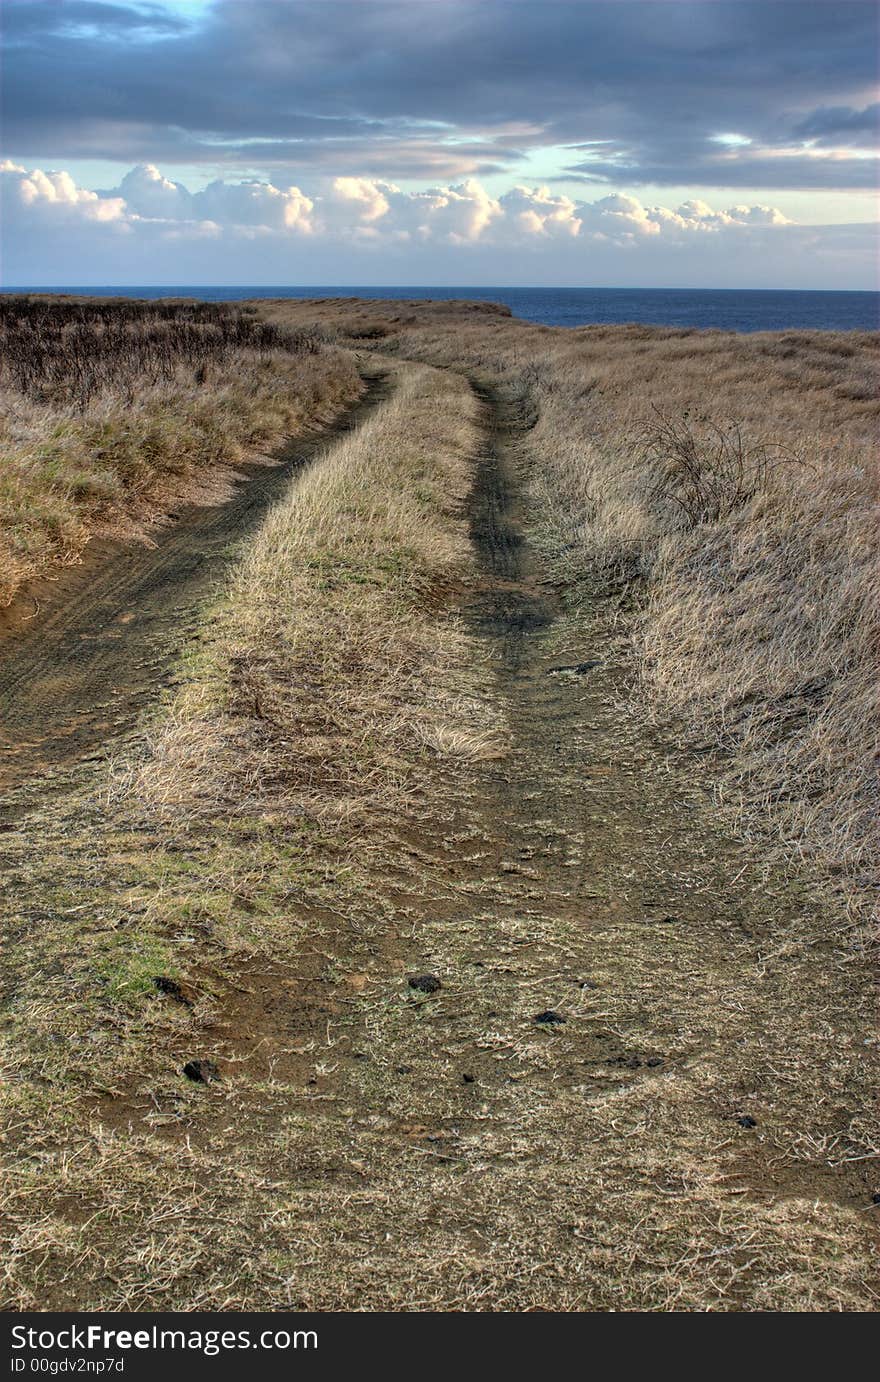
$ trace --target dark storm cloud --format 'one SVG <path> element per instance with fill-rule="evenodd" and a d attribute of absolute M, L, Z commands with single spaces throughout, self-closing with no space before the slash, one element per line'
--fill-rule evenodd
<path fill-rule="evenodd" d="M 125 5 L 89 0 L 67 0 L 62 5 L 56 0 L 13 0 L 4 7 L 3 33 L 6 45 L 35 37 L 39 40 L 47 35 L 66 36 L 97 31 L 106 35 L 115 34 L 119 37 L 128 37 L 135 31 L 163 34 L 181 33 L 189 27 L 186 21 L 162 5 L 149 3 Z"/>
<path fill-rule="evenodd" d="M 850 145 L 875 145 L 880 128 L 880 103 L 875 103 L 861 110 L 842 106 L 817 109 L 797 125 L 794 132 L 797 137 L 825 144 L 843 141 Z"/>
<path fill-rule="evenodd" d="M 444 176 L 514 165 L 524 149 L 573 144 L 573 175 L 595 181 L 789 187 L 861 187 L 871 184 L 870 163 L 838 152 L 870 142 L 869 102 L 875 98 L 877 15 L 871 0 L 689 3 L 572 3 L 507 0 L 354 0 L 217 0 L 196 25 L 162 6 L 5 0 L 5 145 L 18 156 L 172 160 L 285 167 L 323 163 L 328 172 L 359 168 L 376 176 Z"/>

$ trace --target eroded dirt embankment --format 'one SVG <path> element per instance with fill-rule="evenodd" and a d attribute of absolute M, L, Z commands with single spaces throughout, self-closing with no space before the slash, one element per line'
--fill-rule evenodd
<path fill-rule="evenodd" d="M 199 604 L 217 587 L 241 543 L 253 532 L 271 504 L 282 496 L 295 473 L 336 437 L 356 426 L 387 393 L 381 377 L 373 377 L 363 397 L 329 429 L 317 430 L 290 442 L 271 462 L 239 466 L 231 497 L 209 505 L 188 504 L 161 526 L 154 526 L 146 542 L 93 540 L 80 563 L 32 586 L 30 595 L 21 595 L 0 624 L 0 792 L 7 792 L 35 775 L 76 761 L 133 728 L 141 711 L 152 703 L 185 639 L 197 633 Z"/>

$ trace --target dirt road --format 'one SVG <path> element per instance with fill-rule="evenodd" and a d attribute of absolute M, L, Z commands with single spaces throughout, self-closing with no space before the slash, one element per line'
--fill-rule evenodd
<path fill-rule="evenodd" d="M 824 933 L 821 905 L 794 881 L 763 870 L 715 817 L 710 787 L 675 743 L 648 729 L 626 697 L 626 631 L 613 607 L 565 604 L 550 585 L 529 537 L 526 432 L 519 418 L 488 392 L 480 392 L 486 429 L 469 514 L 479 573 L 462 606 L 477 659 L 489 660 L 485 688 L 508 727 L 509 753 L 471 769 L 444 767 L 405 820 L 384 821 L 381 840 L 364 839 L 348 876 L 341 870 L 326 906 L 290 901 L 291 950 L 214 982 L 216 1020 L 198 1030 L 198 1055 L 218 1062 L 221 1080 L 182 1092 L 179 1078 L 106 1093 L 91 1109 L 102 1136 L 88 1213 L 89 1247 L 52 1279 L 54 1308 L 204 1309 L 706 1311 L 873 1310 L 871 1212 L 874 1161 L 862 1154 L 866 1108 L 858 981 Z M 92 743 L 105 731 L 86 715 Z"/>

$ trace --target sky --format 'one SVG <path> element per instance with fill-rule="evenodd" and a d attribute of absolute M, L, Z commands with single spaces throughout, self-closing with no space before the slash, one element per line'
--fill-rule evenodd
<path fill-rule="evenodd" d="M 871 0 L 356 0 L 3 0 L 1 177 L 2 285 L 482 285 L 807 288 L 877 288 L 878 6 Z"/>

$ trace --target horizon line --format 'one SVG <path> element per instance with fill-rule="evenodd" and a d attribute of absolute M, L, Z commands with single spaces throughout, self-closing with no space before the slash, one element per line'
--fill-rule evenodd
<path fill-rule="evenodd" d="M 489 292 L 499 291 L 624 292 L 706 292 L 729 293 L 747 292 L 762 293 L 860 293 L 880 296 L 880 287 L 866 288 L 718 287 L 683 285 L 662 285 L 488 284 L 442 284 L 420 283 L 398 284 L 334 284 L 330 283 L 302 284 L 293 283 L 259 284 L 216 282 L 190 283 L 173 283 L 13 284 L 0 286 L 0 293 L 27 292 L 69 292 L 102 289 L 172 289 L 176 288 L 252 290 L 256 292 L 265 292 L 271 289 L 290 290 L 330 289 L 356 296 L 355 290 L 375 292 L 386 290 L 399 292 L 409 289 L 422 291 L 435 290 L 447 292 L 454 290 Z"/>

